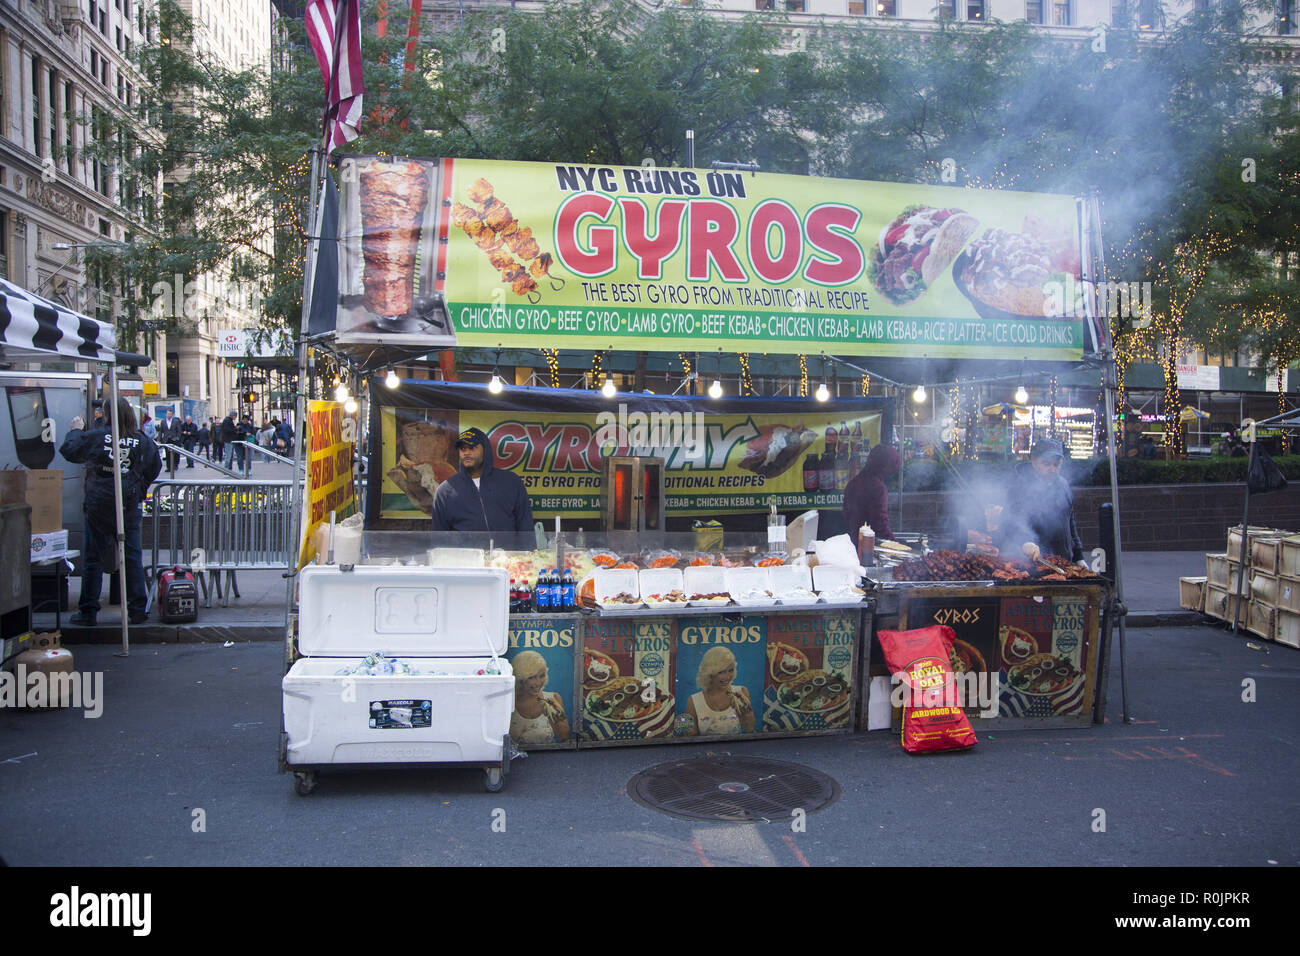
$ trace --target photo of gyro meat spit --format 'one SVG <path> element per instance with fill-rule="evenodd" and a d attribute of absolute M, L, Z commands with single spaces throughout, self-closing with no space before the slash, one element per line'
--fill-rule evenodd
<path fill-rule="evenodd" d="M 418 162 L 392 163 L 379 159 L 359 164 L 359 196 L 362 227 L 363 282 L 366 308 L 375 315 L 390 317 L 402 316 L 411 312 L 414 292 L 416 251 L 429 191 L 427 170 Z"/>

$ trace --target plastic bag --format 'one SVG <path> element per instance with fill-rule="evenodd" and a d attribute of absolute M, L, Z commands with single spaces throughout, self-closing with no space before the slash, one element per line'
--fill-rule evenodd
<path fill-rule="evenodd" d="M 1247 486 L 1250 493 L 1255 494 L 1270 492 L 1284 489 L 1287 485 L 1287 480 L 1279 467 L 1266 452 L 1259 448 L 1258 444 L 1252 444 L 1252 452 L 1248 468 Z"/>

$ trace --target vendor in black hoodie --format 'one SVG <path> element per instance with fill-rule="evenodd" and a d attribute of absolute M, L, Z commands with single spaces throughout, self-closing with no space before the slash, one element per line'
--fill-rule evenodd
<path fill-rule="evenodd" d="M 493 468 L 492 454 L 485 434 L 476 427 L 461 432 L 456 443 L 461 465 L 460 470 L 438 487 L 433 502 L 432 525 L 434 531 L 481 531 L 526 533 L 532 531 L 533 523 L 530 500 L 522 481 L 511 472 Z"/>

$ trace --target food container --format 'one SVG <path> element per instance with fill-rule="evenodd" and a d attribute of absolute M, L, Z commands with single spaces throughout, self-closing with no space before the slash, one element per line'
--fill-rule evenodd
<path fill-rule="evenodd" d="M 730 603 L 730 597 L 703 599 L 693 599 L 692 595 L 723 594 L 728 592 L 725 575 L 725 569 L 718 567 L 687 567 L 683 573 L 684 581 L 684 588 L 692 606 L 718 606 Z"/>
<path fill-rule="evenodd" d="M 486 551 L 482 549 L 464 548 L 432 548 L 427 551 L 427 564 L 432 567 L 455 568 L 482 568 L 487 566 Z"/>
<path fill-rule="evenodd" d="M 675 568 L 662 568 L 658 569 L 646 569 L 638 571 L 639 592 L 643 601 L 648 607 L 658 609 L 685 606 L 686 601 L 651 600 L 650 595 L 665 595 L 673 591 L 684 591 L 683 572 Z"/>
<path fill-rule="evenodd" d="M 595 573 L 595 599 L 598 607 L 610 609 L 628 609 L 641 607 L 638 571 L 627 569 L 598 569 Z M 624 603 L 612 601 L 614 597 L 624 593 L 637 597 L 635 603 Z"/>
<path fill-rule="evenodd" d="M 778 567 L 786 564 L 786 554 L 782 552 L 769 552 L 755 556 L 751 559 L 751 563 L 754 567 L 763 568 Z"/>
<path fill-rule="evenodd" d="M 614 552 L 603 549 L 594 549 L 589 552 L 589 558 L 594 565 L 598 568 L 613 568 L 622 561 L 621 556 Z"/>
<path fill-rule="evenodd" d="M 776 598 L 771 595 L 770 569 L 751 567 L 745 568 L 724 569 L 724 578 L 727 592 L 737 604 L 748 606 L 770 606 L 776 604 Z"/>
<path fill-rule="evenodd" d="M 680 567 L 682 557 L 680 552 L 673 550 L 656 550 L 645 553 L 643 559 L 648 569 L 671 569 Z"/>
<path fill-rule="evenodd" d="M 858 586 L 859 579 L 856 573 L 846 568 L 828 565 L 819 565 L 812 568 L 812 589 L 817 592 L 832 591 L 844 591 Z"/>

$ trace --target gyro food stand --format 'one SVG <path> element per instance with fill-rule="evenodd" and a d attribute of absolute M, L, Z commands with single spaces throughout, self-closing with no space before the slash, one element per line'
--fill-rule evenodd
<path fill-rule="evenodd" d="M 503 770 L 514 750 L 849 732 L 888 723 L 888 685 L 873 638 L 877 627 L 947 623 L 958 632 L 953 667 L 985 678 L 1001 726 L 1059 726 L 1101 719 L 1108 634 L 1123 613 L 1110 580 L 1081 571 L 1047 581 L 1041 568 L 1013 565 L 944 576 L 942 542 L 913 541 L 865 576 L 812 554 L 815 532 L 793 541 L 741 515 L 839 514 L 846 479 L 860 468 L 870 447 L 896 437 L 892 400 L 669 396 L 410 381 L 383 389 L 375 377 L 406 357 L 453 348 L 757 352 L 875 362 L 871 374 L 896 386 L 945 382 L 959 362 L 995 373 L 1083 362 L 1104 369 L 1108 399 L 1115 385 L 1106 322 L 1092 319 L 1091 283 L 1101 276 L 1096 206 L 1070 197 L 719 172 L 481 161 L 341 157 L 336 249 L 339 286 L 324 293 L 335 324 L 307 329 L 309 342 L 370 381 L 368 417 L 368 490 L 348 562 L 304 552 L 300 602 L 325 601 L 316 576 L 374 575 L 355 618 L 305 606 L 289 617 L 287 664 L 313 654 L 305 625 L 331 632 L 345 619 L 354 639 L 336 655 L 356 657 L 367 642 L 408 659 L 433 660 L 450 644 L 380 639 L 384 601 L 405 609 L 421 588 L 437 592 L 437 616 L 402 614 L 444 633 L 479 633 L 462 654 L 514 683 L 507 730 L 485 760 L 475 748 L 419 747 L 439 734 L 436 694 L 412 695 L 434 711 L 427 726 L 358 726 L 376 755 L 477 762 Z M 524 540 L 429 532 L 434 495 L 457 470 L 455 437 L 468 426 L 484 431 L 494 468 L 509 469 L 525 483 L 539 528 Z M 337 489 L 303 508 L 303 539 L 326 553 L 320 529 L 353 494 Z M 309 471 L 309 499 L 319 481 L 343 481 L 335 403 L 315 403 L 330 420 L 319 436 L 336 466 Z M 571 571 L 574 599 L 544 610 L 520 598 L 520 588 L 549 591 Z M 461 594 L 452 571 L 496 576 L 498 591 Z M 514 609 L 487 626 L 474 618 L 485 599 Z M 502 729 L 496 709 L 480 723 L 489 740 Z M 370 719 L 359 706 L 345 720 Z"/>

